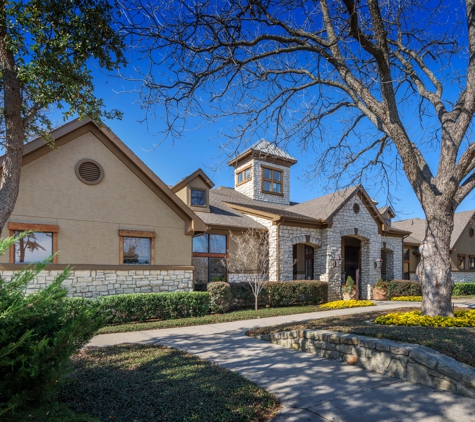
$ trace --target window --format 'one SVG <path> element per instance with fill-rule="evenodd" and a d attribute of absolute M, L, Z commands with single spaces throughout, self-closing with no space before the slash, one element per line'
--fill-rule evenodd
<path fill-rule="evenodd" d="M 21 223 L 14 223 L 12 222 L 7 225 L 11 236 L 16 236 L 25 231 L 30 231 L 32 232 L 16 242 L 10 249 L 10 263 L 21 264 L 25 264 L 41 262 L 53 255 L 57 252 L 57 240 L 58 226 L 54 225 L 39 224 Z M 53 264 L 57 264 L 57 257 L 53 256 Z"/>
<path fill-rule="evenodd" d="M 206 290 L 207 283 L 211 281 L 226 281 L 227 277 L 227 236 L 218 234 L 204 234 L 193 237 L 193 264 L 195 267 L 194 281 L 195 279 L 195 290 Z"/>
<path fill-rule="evenodd" d="M 470 255 L 469 258 L 469 270 L 475 271 L 473 270 L 475 270 L 475 255 Z"/>
<path fill-rule="evenodd" d="M 190 204 L 193 206 L 206 207 L 206 191 L 202 189 L 192 188 L 191 187 L 190 194 Z"/>
<path fill-rule="evenodd" d="M 120 246 L 119 250 L 120 256 L 120 264 L 129 265 L 154 265 L 154 246 L 155 232 L 124 230 L 119 230 L 120 242 Z"/>
<path fill-rule="evenodd" d="M 466 255 L 458 255 L 458 269 L 461 270 L 465 270 L 466 268 L 466 264 L 465 259 Z"/>
<path fill-rule="evenodd" d="M 410 249 L 408 248 L 404 248 L 403 251 L 403 279 L 410 280 Z"/>
<path fill-rule="evenodd" d="M 251 166 L 248 167 L 242 170 L 237 173 L 237 181 L 236 185 L 239 185 L 251 180 Z"/>
<path fill-rule="evenodd" d="M 269 193 L 277 195 L 283 195 L 282 184 L 282 171 L 267 167 L 262 167 L 262 192 Z"/>

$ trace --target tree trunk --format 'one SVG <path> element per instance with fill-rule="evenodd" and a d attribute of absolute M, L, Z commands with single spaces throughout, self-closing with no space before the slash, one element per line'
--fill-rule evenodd
<path fill-rule="evenodd" d="M 446 211 L 441 207 L 433 207 L 436 209 L 430 214 L 425 213 L 427 218 L 425 238 L 420 246 L 421 260 L 416 271 L 418 277 L 422 285 L 422 315 L 435 316 L 453 316 L 451 300 L 454 284 L 450 260 L 450 242 L 454 224 L 454 210 Z"/>
<path fill-rule="evenodd" d="M 255 311 L 259 310 L 258 309 L 258 296 L 259 295 L 255 294 Z"/>
<path fill-rule="evenodd" d="M 21 111 L 22 104 L 21 87 L 18 77 L 14 54 L 7 48 L 8 36 L 6 28 L 5 5 L 5 1 L 0 1 L 0 68 L 2 73 L 2 77 L 4 96 L 3 112 L 5 123 L 5 154 L 3 162 L 1 163 L 0 194 L 0 234 L 14 209 L 19 190 L 20 176 L 22 162 L 24 138 L 24 128 Z"/>

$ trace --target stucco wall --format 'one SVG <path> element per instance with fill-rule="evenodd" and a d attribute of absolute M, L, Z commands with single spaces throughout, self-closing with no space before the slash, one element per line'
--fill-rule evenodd
<path fill-rule="evenodd" d="M 155 265 L 191 265 L 191 236 L 185 236 L 185 222 L 104 145 L 90 132 L 61 147 L 60 151 L 53 151 L 23 167 L 20 185 L 20 193 L 10 221 L 16 222 L 57 224 L 59 228 L 58 239 L 58 263 L 119 265 L 119 229 L 155 231 Z M 75 166 L 78 161 L 87 157 L 98 162 L 104 169 L 104 180 L 95 186 L 82 183 L 75 175 Z M 0 258 L 0 263 L 9 263 L 8 253 Z M 6 228 L 2 234 L 3 238 L 9 234 Z"/>
<path fill-rule="evenodd" d="M 176 195 L 187 205 L 195 212 L 210 212 L 209 205 L 209 188 L 207 184 L 199 177 L 196 177 L 180 190 L 176 192 Z M 197 188 L 205 191 L 206 195 L 206 207 L 201 207 L 191 206 L 190 199 L 190 192 L 192 188 Z"/>

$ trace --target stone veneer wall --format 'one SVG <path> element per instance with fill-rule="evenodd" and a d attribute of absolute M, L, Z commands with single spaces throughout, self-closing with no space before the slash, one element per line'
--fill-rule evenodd
<path fill-rule="evenodd" d="M 70 276 L 62 284 L 68 288 L 69 296 L 90 298 L 100 296 L 128 293 L 171 292 L 187 292 L 193 290 L 193 269 L 185 269 L 145 270 L 133 269 L 121 270 L 72 270 Z M 27 292 L 31 293 L 45 287 L 53 281 L 55 277 L 61 273 L 61 270 L 43 270 L 29 287 Z M 14 271 L 4 270 L 0 270 L 0 277 L 8 281 L 14 273 Z"/>
<path fill-rule="evenodd" d="M 388 279 L 402 279 L 402 253 L 403 239 L 399 238 L 385 237 L 383 235 L 381 248 L 383 248 L 385 243 L 386 247 L 386 251 L 387 255 L 391 255 L 388 260 L 386 270 L 388 275 Z"/>
<path fill-rule="evenodd" d="M 342 333 L 319 330 L 295 330 L 280 333 L 261 335 L 256 338 L 277 344 L 328 358 L 347 362 L 375 372 L 402 379 L 407 381 L 454 392 L 466 396 L 475 398 L 475 368 L 423 346 Z M 414 327 L 414 329 L 425 329 L 422 327 Z"/>
<path fill-rule="evenodd" d="M 255 159 L 253 159 L 248 162 L 239 166 L 235 170 L 235 185 L 237 182 L 236 174 L 242 169 L 252 165 L 251 172 L 251 180 L 238 186 L 235 186 L 236 191 L 237 191 L 247 196 L 252 199 L 262 201 L 286 205 L 290 205 L 290 168 L 272 163 L 269 163 Z M 262 165 L 274 168 L 282 171 L 283 181 L 282 179 L 283 196 L 268 194 L 263 193 L 261 188 L 262 174 Z"/>

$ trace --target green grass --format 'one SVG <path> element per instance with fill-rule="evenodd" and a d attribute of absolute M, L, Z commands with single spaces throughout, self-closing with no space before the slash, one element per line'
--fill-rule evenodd
<path fill-rule="evenodd" d="M 120 345 L 120 346 L 86 349 L 72 359 L 74 370 L 68 378 L 60 393 L 60 401 L 76 412 L 89 414 L 102 422 L 165 421 L 169 422 L 204 421 L 213 422 L 268 421 L 281 406 L 277 398 L 238 374 L 225 369 L 182 351 L 161 346 L 139 345 Z"/>
<path fill-rule="evenodd" d="M 299 329 L 321 329 L 362 335 L 366 336 L 424 345 L 464 363 L 475 367 L 475 329 L 457 328 L 417 327 L 369 325 L 365 321 L 372 321 L 377 317 L 389 313 L 419 310 L 419 308 L 399 308 L 388 311 L 379 311 L 314 320 L 310 320 L 295 324 L 285 324 L 251 330 L 247 334 L 251 336 Z"/>
<path fill-rule="evenodd" d="M 181 327 L 219 323 L 261 318 L 314 312 L 325 311 L 317 306 L 293 306 L 295 307 L 271 308 L 264 308 L 257 311 L 251 310 L 244 310 L 232 312 L 224 314 L 215 314 L 202 317 L 195 317 L 171 320 L 157 321 L 138 323 L 133 323 L 118 325 L 112 325 L 104 327 L 97 332 L 97 334 L 116 333 L 132 331 L 137 331 L 155 329 L 160 329 Z"/>

